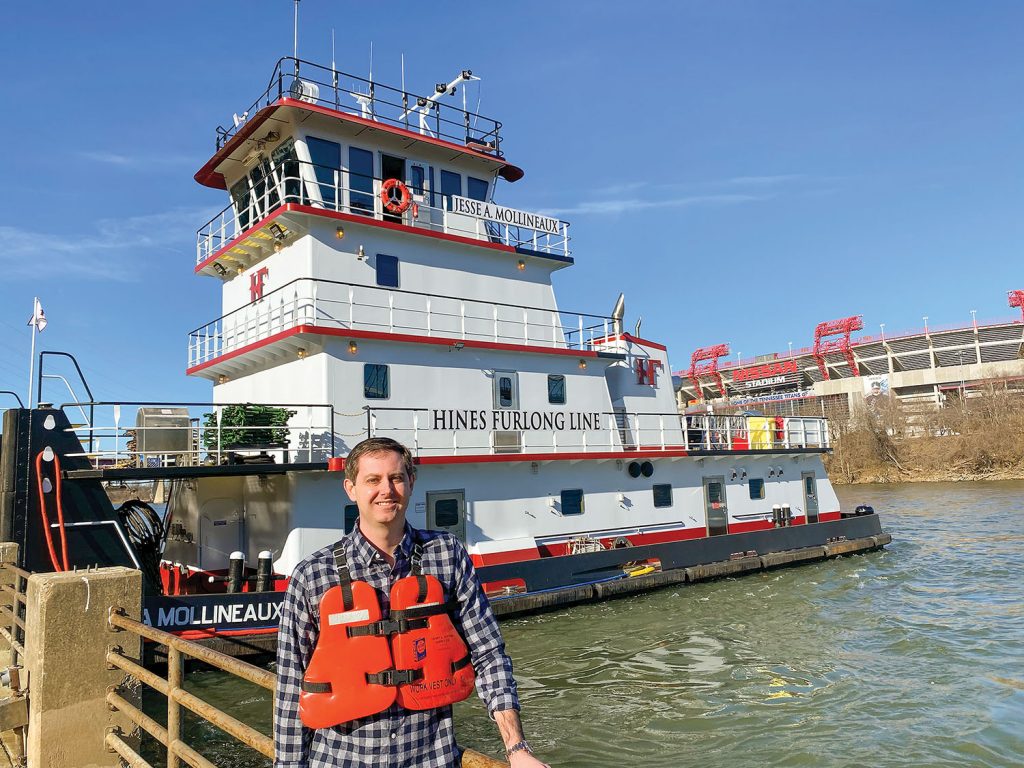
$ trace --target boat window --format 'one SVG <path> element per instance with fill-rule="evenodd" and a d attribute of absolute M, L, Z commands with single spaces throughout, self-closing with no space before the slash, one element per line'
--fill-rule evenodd
<path fill-rule="evenodd" d="M 358 510 L 358 506 L 355 504 L 347 504 L 344 508 L 344 532 L 347 534 L 354 530 L 359 515 Z"/>
<path fill-rule="evenodd" d="M 653 500 L 655 508 L 671 507 L 673 505 L 672 494 L 672 488 L 671 484 L 655 484 L 652 489 L 653 493 Z"/>
<path fill-rule="evenodd" d="M 337 178 L 341 165 L 341 149 L 338 143 L 309 136 L 306 140 L 307 146 L 313 166 L 315 177 L 319 186 L 320 198 L 326 207 L 337 208 Z"/>
<path fill-rule="evenodd" d="M 476 200 L 486 202 L 489 185 L 487 181 L 472 177 L 467 177 L 467 197 Z"/>
<path fill-rule="evenodd" d="M 718 481 L 709 481 L 707 484 L 707 493 L 708 501 L 712 506 L 712 508 L 718 508 L 714 505 L 721 505 L 724 501 L 722 490 L 722 483 Z"/>
<path fill-rule="evenodd" d="M 236 210 L 240 230 L 248 229 L 252 218 L 250 207 L 251 199 L 251 192 L 249 186 L 249 182 L 247 177 L 243 177 L 231 187 L 230 194 Z"/>
<path fill-rule="evenodd" d="M 565 375 L 548 375 L 547 379 L 548 383 L 548 400 L 550 404 L 566 404 Z"/>
<path fill-rule="evenodd" d="M 411 184 L 411 190 L 414 194 L 421 195 L 424 193 L 425 177 L 425 171 L 423 166 L 415 165 L 411 165 L 411 176 L 410 180 Z"/>
<path fill-rule="evenodd" d="M 441 170 L 441 193 L 443 199 L 452 196 L 462 196 L 462 183 L 460 174 L 444 170 Z M 449 203 L 444 206 L 450 208 Z"/>
<path fill-rule="evenodd" d="M 813 475 L 808 475 L 804 477 L 805 487 L 805 492 L 807 496 L 813 497 L 815 494 L 815 479 Z"/>
<path fill-rule="evenodd" d="M 583 493 L 583 489 L 574 489 L 572 490 L 561 490 L 561 513 L 563 516 L 570 515 L 578 515 L 584 512 Z"/>
<path fill-rule="evenodd" d="M 349 170 L 350 207 L 354 213 L 363 213 L 370 214 L 374 211 L 373 178 L 373 156 L 372 152 L 355 147 L 349 147 Z"/>
<path fill-rule="evenodd" d="M 387 365 L 379 364 L 364 364 L 364 396 L 368 399 L 387 399 L 389 396 L 389 370 Z"/>
<path fill-rule="evenodd" d="M 434 523 L 436 527 L 450 528 L 458 525 L 459 521 L 459 504 L 458 499 L 452 498 L 447 499 L 440 499 L 435 502 L 434 509 Z"/>
<path fill-rule="evenodd" d="M 511 407 L 513 403 L 513 388 L 511 376 L 501 376 L 498 383 L 499 397 L 499 403 L 500 407 Z"/>
<path fill-rule="evenodd" d="M 377 254 L 375 262 L 376 264 L 376 282 L 378 286 L 397 288 L 399 287 L 399 261 L 397 257 L 384 254 Z"/>
<path fill-rule="evenodd" d="M 765 499 L 764 480 L 751 478 L 748 482 L 750 499 Z"/>
<path fill-rule="evenodd" d="M 283 189 L 286 203 L 295 203 L 300 202 L 301 187 L 299 167 L 295 147 L 294 139 L 290 138 L 273 150 L 271 158 L 277 182 Z"/>
<path fill-rule="evenodd" d="M 260 215 L 265 215 L 279 204 L 279 199 L 276 188 L 270 175 L 270 164 L 268 159 L 262 158 L 250 172 L 254 197 L 255 206 Z"/>

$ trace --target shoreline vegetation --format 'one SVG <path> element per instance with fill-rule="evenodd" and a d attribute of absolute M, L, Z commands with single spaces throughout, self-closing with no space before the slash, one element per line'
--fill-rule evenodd
<path fill-rule="evenodd" d="M 833 484 L 883 483 L 1024 479 L 1024 402 L 1012 393 L 997 390 L 937 410 L 917 411 L 901 406 L 895 399 L 888 399 L 877 408 L 860 408 L 847 423 L 831 422 L 833 452 L 824 459 Z"/>

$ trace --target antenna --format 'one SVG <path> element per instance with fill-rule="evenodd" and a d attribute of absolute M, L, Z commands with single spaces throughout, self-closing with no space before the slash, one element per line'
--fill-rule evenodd
<path fill-rule="evenodd" d="M 296 67 L 298 58 L 297 51 L 298 29 L 298 9 L 300 0 L 294 0 L 294 12 L 293 35 L 293 57 L 296 61 Z"/>

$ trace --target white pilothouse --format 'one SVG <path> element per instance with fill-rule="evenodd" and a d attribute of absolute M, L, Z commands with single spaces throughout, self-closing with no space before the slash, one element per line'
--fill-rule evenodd
<path fill-rule="evenodd" d="M 201 184 L 229 191 L 230 205 L 199 231 L 196 273 L 222 281 L 221 316 L 190 333 L 188 373 L 212 381 L 215 409 L 200 450 L 209 466 L 189 472 L 179 465 L 169 503 L 159 589 L 180 608 L 151 616 L 167 628 L 244 631 L 268 625 L 229 617 L 199 624 L 180 600 L 228 591 L 256 592 L 252 581 L 223 578 L 241 558 L 244 574 L 260 570 L 263 591 L 280 591 L 298 560 L 339 538 L 356 516 L 341 487 L 340 460 L 355 443 L 369 435 L 390 436 L 410 446 L 420 465 L 408 517 L 416 527 L 448 530 L 465 541 L 489 594 L 508 611 L 595 597 L 588 587 L 622 580 L 639 588 L 658 584 L 657 573 L 863 538 L 872 549 L 881 530 L 874 514 L 844 516 L 821 464 L 829 437 L 823 419 L 678 414 L 666 347 L 625 331 L 622 296 L 609 316 L 561 311 L 552 288 L 552 273 L 573 265 L 568 223 L 540 212 L 499 205 L 498 183 L 518 181 L 524 173 L 505 159 L 500 123 L 444 102 L 476 78 L 467 70 L 426 98 L 293 59 L 280 61 L 265 93 L 228 128 L 218 129 L 216 153 L 195 176 Z M 279 415 L 266 445 L 234 444 L 229 465 L 223 431 L 236 404 L 265 404 Z"/>

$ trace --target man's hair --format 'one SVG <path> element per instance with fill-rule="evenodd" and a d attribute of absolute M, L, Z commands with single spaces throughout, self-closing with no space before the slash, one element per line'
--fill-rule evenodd
<path fill-rule="evenodd" d="M 357 477 L 359 461 L 363 455 L 391 452 L 398 454 L 401 458 L 404 470 L 411 479 L 415 477 L 416 472 L 412 456 L 407 447 L 394 439 L 383 437 L 377 437 L 364 440 L 357 444 L 348 455 L 345 462 L 345 478 L 354 483 Z"/>

